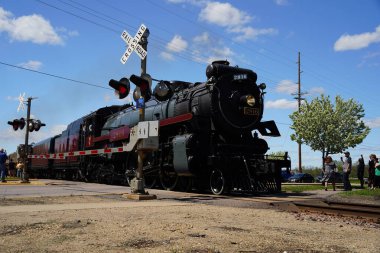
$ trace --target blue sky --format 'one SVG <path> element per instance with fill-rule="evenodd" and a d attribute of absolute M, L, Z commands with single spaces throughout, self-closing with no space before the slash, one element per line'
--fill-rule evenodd
<path fill-rule="evenodd" d="M 271 148 L 269 152 L 288 151 L 292 159 L 294 169 L 298 164 L 298 145 L 290 140 L 290 120 L 288 115 L 298 108 L 292 94 L 297 89 L 297 55 L 301 52 L 301 77 L 302 91 L 308 93 L 305 97 L 308 101 L 323 93 L 332 97 L 339 95 L 346 99 L 353 98 L 365 107 L 365 122 L 372 128 L 371 132 L 362 144 L 350 150 L 355 161 L 362 153 L 367 160 L 369 154 L 374 153 L 379 155 L 380 125 L 379 98 L 380 90 L 379 80 L 380 66 L 380 0 L 322 0 L 318 1 L 282 0 L 225 1 L 191 0 L 111 0 L 30 0 L 20 1 L 0 0 L 0 106 L 1 110 L 0 145 L 10 153 L 14 151 L 17 145 L 24 142 L 24 131 L 14 131 L 6 122 L 15 118 L 26 117 L 26 111 L 17 112 L 19 94 L 25 93 L 27 97 L 35 97 L 32 102 L 32 117 L 45 122 L 48 126 L 30 134 L 30 142 L 35 142 L 61 132 L 68 123 L 100 107 L 131 102 L 131 97 L 121 100 L 117 99 L 108 85 L 109 80 L 140 73 L 140 58 L 134 53 L 123 66 L 119 61 L 127 46 L 120 36 L 124 29 L 133 36 L 143 22 L 150 30 L 148 49 L 147 71 L 153 78 L 167 80 L 206 81 L 205 71 L 207 64 L 216 59 L 227 59 L 234 65 L 255 70 L 258 75 L 258 82 L 267 84 L 264 120 L 275 120 L 278 124 L 282 137 L 267 139 Z M 313 151 L 303 144 L 302 162 L 304 166 L 320 165 L 321 153 Z M 86 83 L 74 82 L 13 67 L 8 65 L 21 67 Z M 335 154 L 333 158 L 338 159 L 341 154 Z"/>

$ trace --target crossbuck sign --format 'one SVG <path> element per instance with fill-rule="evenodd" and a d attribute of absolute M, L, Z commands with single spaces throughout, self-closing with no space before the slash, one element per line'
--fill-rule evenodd
<path fill-rule="evenodd" d="M 138 42 L 141 40 L 142 36 L 146 30 L 147 29 L 145 25 L 143 24 L 142 24 L 136 34 L 135 37 L 130 36 L 127 31 L 124 30 L 122 34 L 121 33 L 121 38 L 129 45 L 125 52 L 121 58 L 120 60 L 122 64 L 125 64 L 128 59 L 133 52 L 134 51 L 138 54 L 142 61 L 145 57 L 146 57 L 147 53 Z"/>

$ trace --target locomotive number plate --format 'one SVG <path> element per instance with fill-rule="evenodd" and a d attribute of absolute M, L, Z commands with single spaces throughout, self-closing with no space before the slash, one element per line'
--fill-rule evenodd
<path fill-rule="evenodd" d="M 244 107 L 243 113 L 245 114 L 243 115 L 259 115 L 259 110 L 256 108 Z"/>

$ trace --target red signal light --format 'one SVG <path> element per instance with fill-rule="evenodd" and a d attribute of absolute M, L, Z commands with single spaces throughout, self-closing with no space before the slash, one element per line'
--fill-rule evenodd
<path fill-rule="evenodd" d="M 111 79 L 109 82 L 109 86 L 110 86 L 115 89 L 115 93 L 119 96 L 119 99 L 122 99 L 128 96 L 130 89 L 130 84 L 128 79 L 126 78 L 122 78 L 118 81 Z"/>
<path fill-rule="evenodd" d="M 150 85 L 149 81 L 141 77 L 135 75 L 131 75 L 130 78 L 131 81 L 138 87 L 139 87 L 141 94 L 145 101 L 147 101 L 149 100 L 151 96 Z"/>

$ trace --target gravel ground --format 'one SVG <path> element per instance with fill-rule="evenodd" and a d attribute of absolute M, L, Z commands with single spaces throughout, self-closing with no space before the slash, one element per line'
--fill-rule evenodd
<path fill-rule="evenodd" d="M 164 200 L 138 201 L 127 200 L 119 195 L 104 195 L 100 196 L 80 196 L 0 199 L 0 252 L 195 252 L 380 252 L 380 225 L 353 219 L 303 213 L 292 213 L 271 209 L 243 208 L 208 205 L 203 204 Z M 45 211 L 48 206 L 61 207 L 56 210 Z M 90 205 L 103 204 L 102 207 L 90 208 Z M 32 210 L 31 205 L 37 208 Z"/>

